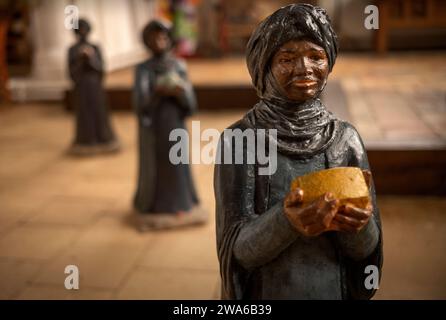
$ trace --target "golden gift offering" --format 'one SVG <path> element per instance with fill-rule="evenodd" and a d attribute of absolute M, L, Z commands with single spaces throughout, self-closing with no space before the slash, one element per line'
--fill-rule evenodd
<path fill-rule="evenodd" d="M 350 203 L 360 208 L 365 208 L 370 202 L 370 193 L 363 174 L 360 168 L 352 167 L 338 167 L 319 171 L 295 178 L 291 185 L 291 190 L 298 188 L 302 189 L 304 193 L 304 203 L 309 203 L 315 200 L 325 193 L 330 192 L 340 201 L 340 205 Z"/>

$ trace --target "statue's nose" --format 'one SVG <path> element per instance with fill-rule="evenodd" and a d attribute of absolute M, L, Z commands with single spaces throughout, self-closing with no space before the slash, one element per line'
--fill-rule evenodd
<path fill-rule="evenodd" d="M 294 66 L 294 70 L 293 70 L 295 75 L 305 75 L 312 74 L 312 72 L 308 59 L 305 57 L 301 57 L 303 58 L 296 59 L 296 62 Z"/>

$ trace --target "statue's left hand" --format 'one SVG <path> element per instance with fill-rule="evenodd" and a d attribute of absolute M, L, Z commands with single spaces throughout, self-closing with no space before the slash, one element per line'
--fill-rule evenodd
<path fill-rule="evenodd" d="M 84 58 L 89 58 L 93 56 L 94 56 L 95 50 L 94 52 L 94 48 L 89 45 L 85 45 L 81 48 L 80 52 L 81 56 L 86 57 Z"/>
<path fill-rule="evenodd" d="M 182 95 L 185 91 L 185 88 L 181 85 L 177 85 L 179 84 L 175 85 L 173 89 L 172 88 L 174 96 L 178 97 Z"/>
<path fill-rule="evenodd" d="M 373 212 L 373 206 L 370 204 L 364 209 L 356 207 L 352 204 L 347 204 L 339 207 L 337 212 L 332 221 L 330 226 L 330 230 L 335 231 L 340 231 L 345 232 L 356 233 L 360 231 L 368 222 Z M 362 170 L 363 175 L 366 183 L 369 189 L 370 189 L 372 179 L 372 175 L 370 170 Z"/>
<path fill-rule="evenodd" d="M 351 204 L 347 204 L 339 207 L 339 208 L 330 225 L 330 230 L 337 231 L 347 232 L 352 233 L 358 233 L 368 222 L 373 213 L 373 209 L 372 205 L 368 205 L 365 209 L 359 208 Z"/>
<path fill-rule="evenodd" d="M 173 87 L 158 86 L 155 88 L 155 92 L 160 95 L 165 96 L 172 96 L 177 97 L 184 93 L 184 87 L 179 85 L 176 85 Z"/>

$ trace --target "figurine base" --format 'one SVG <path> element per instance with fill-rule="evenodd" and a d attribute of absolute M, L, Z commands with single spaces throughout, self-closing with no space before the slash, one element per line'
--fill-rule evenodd
<path fill-rule="evenodd" d="M 134 217 L 135 223 L 137 227 L 141 232 L 153 230 L 159 230 L 177 228 L 195 225 L 205 224 L 208 220 L 208 214 L 201 206 L 196 206 L 188 212 L 184 213 L 140 213 L 136 213 Z"/>
<path fill-rule="evenodd" d="M 119 151 L 121 147 L 120 146 L 119 142 L 115 141 L 112 142 L 103 144 L 89 145 L 73 144 L 70 148 L 68 152 L 72 155 L 79 156 L 86 156 L 99 154 L 114 153 Z"/>

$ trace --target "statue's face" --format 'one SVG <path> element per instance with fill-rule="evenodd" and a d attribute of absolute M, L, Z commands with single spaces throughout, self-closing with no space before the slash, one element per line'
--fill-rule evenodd
<path fill-rule="evenodd" d="M 76 35 L 79 39 L 83 40 L 87 39 L 88 36 L 90 32 L 90 27 L 88 23 L 84 20 L 80 20 L 79 23 L 78 28 L 79 29 L 75 30 Z"/>
<path fill-rule="evenodd" d="M 148 46 L 154 55 L 161 55 L 165 53 L 170 49 L 171 45 L 171 41 L 168 34 L 166 32 L 162 31 L 157 31 L 155 32 L 151 32 L 148 37 Z"/>
<path fill-rule="evenodd" d="M 271 64 L 271 70 L 275 79 L 281 90 L 281 93 L 291 100 L 298 102 L 303 102 L 316 96 L 324 87 L 329 71 L 329 65 L 327 56 L 324 49 L 318 45 L 306 40 L 291 40 L 282 45 L 273 56 Z"/>

